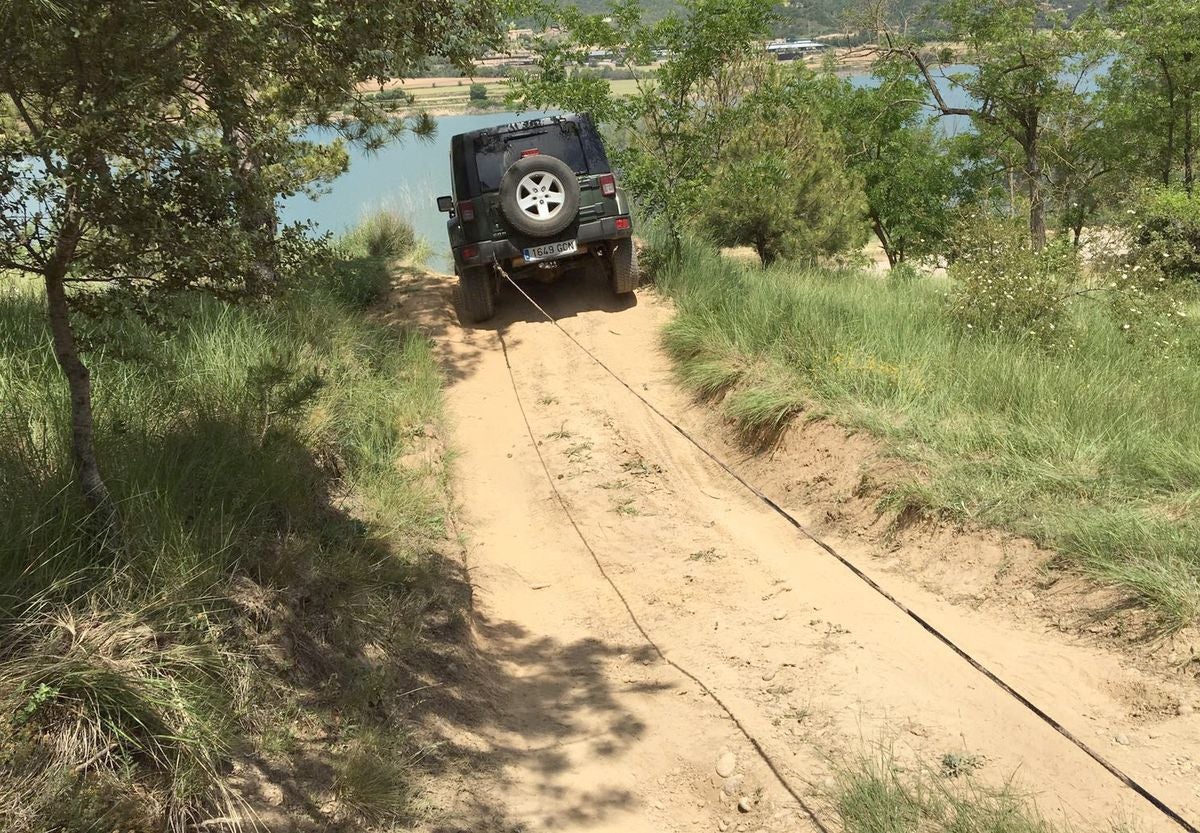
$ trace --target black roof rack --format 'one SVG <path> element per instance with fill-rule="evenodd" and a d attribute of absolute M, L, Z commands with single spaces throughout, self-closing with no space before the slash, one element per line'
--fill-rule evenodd
<path fill-rule="evenodd" d="M 454 135 L 453 139 L 471 139 L 482 138 L 536 129 L 569 122 L 575 122 L 579 120 L 580 116 L 576 114 L 562 114 L 489 127 Z"/>

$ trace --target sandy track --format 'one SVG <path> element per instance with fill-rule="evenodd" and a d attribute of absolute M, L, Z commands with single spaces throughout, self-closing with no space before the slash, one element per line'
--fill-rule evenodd
<path fill-rule="evenodd" d="M 431 279 L 403 299 L 401 314 L 418 318 L 434 339 L 447 370 L 468 565 L 477 603 L 479 650 L 504 674 L 470 684 L 488 687 L 489 714 L 462 744 L 494 764 L 442 801 L 449 830 L 794 830 L 817 829 L 741 731 L 753 736 L 786 781 L 823 820 L 830 818 L 821 796 L 831 761 L 880 741 L 894 746 L 901 761 L 938 761 L 945 752 L 983 756 L 983 776 L 998 782 L 1013 777 L 1051 814 L 1063 813 L 1089 830 L 1115 818 L 1137 821 L 1141 830 L 1177 830 L 1144 801 L 742 489 L 590 360 L 510 289 L 496 319 L 480 327 L 460 327 L 451 306 L 452 279 Z M 1200 819 L 1195 780 L 1166 766 L 1169 749 L 1198 749 L 1196 720 L 1179 718 L 1144 744 L 1110 692 L 1109 678 L 1121 670 L 1116 658 L 1019 624 L 981 618 L 892 575 L 879 579 L 1071 729 L 1194 821 Z M 646 291 L 633 306 L 618 304 L 602 285 L 566 283 L 529 290 L 566 328 L 663 410 L 696 431 L 712 431 L 712 421 L 671 385 L 669 364 L 655 345 L 669 307 Z M 705 683 L 742 726 L 694 682 L 660 658 L 658 651 Z M 724 750 L 737 756 L 737 774 L 724 780 L 714 768 Z M 618 596 L 577 534 L 572 519 L 628 605 Z M 512 364 L 512 379 L 500 344 L 502 335 Z"/>

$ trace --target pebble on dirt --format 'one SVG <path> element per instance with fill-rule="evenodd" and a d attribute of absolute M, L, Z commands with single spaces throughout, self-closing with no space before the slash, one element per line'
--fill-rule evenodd
<path fill-rule="evenodd" d="M 737 767 L 737 760 L 735 755 L 731 752 L 725 750 L 718 758 L 716 764 L 716 771 L 719 776 L 723 778 L 728 778 L 733 775 Z"/>
<path fill-rule="evenodd" d="M 739 801 L 737 806 L 740 813 L 749 813 L 752 809 L 752 802 L 750 798 L 746 797 L 742 797 Z"/>

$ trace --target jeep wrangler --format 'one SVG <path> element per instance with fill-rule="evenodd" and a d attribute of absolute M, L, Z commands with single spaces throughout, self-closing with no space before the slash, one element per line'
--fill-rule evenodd
<path fill-rule="evenodd" d="M 612 172 L 599 133 L 588 114 L 570 114 L 515 123 L 454 135 L 451 140 L 452 196 L 438 197 L 438 210 L 450 213 L 447 228 L 465 313 L 475 323 L 493 317 L 503 273 L 516 280 L 531 278 L 550 281 L 571 270 L 602 269 L 618 295 L 633 292 L 639 282 L 629 205 Z"/>

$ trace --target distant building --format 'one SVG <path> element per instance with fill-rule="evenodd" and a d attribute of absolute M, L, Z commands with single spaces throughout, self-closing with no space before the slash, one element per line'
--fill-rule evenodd
<path fill-rule="evenodd" d="M 767 51 L 781 61 L 790 61 L 823 51 L 829 48 L 828 44 L 812 40 L 804 39 L 775 42 L 768 45 Z"/>

